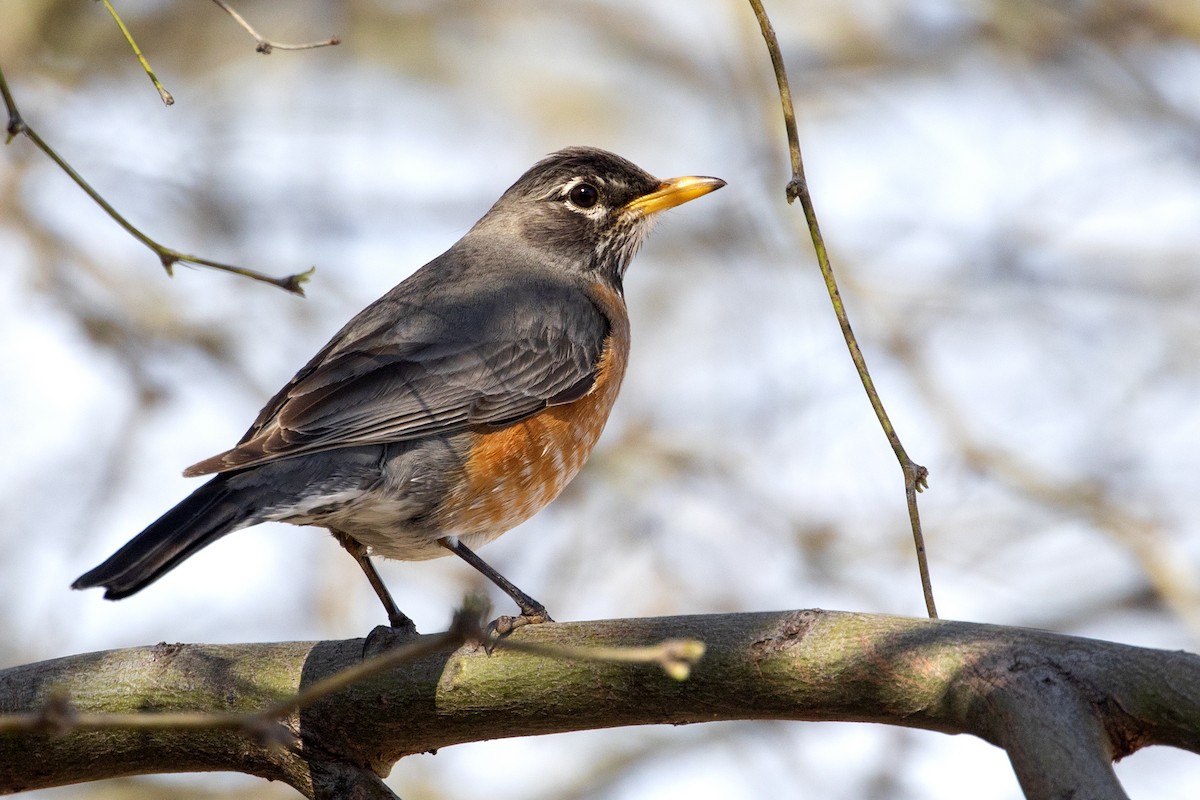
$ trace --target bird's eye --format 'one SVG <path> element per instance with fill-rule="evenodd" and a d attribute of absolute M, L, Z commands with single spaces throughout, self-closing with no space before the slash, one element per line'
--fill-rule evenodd
<path fill-rule="evenodd" d="M 599 200 L 599 192 L 593 185 L 586 183 L 579 183 L 572 187 L 568 196 L 572 204 L 579 208 L 586 209 L 591 208 L 596 205 Z"/>

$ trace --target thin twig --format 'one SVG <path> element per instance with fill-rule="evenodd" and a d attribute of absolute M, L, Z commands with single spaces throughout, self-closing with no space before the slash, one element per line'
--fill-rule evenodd
<path fill-rule="evenodd" d="M 669 639 L 654 645 L 639 647 L 624 647 L 620 646 L 604 647 L 595 646 L 577 647 L 531 642 L 501 638 L 494 643 L 497 649 L 505 649 L 553 658 L 594 661 L 621 664 L 641 663 L 659 665 L 670 678 L 682 681 L 690 676 L 691 669 L 705 653 L 705 643 L 694 639 Z"/>
<path fill-rule="evenodd" d="M 771 59 L 778 85 L 789 146 L 792 170 L 792 177 L 786 188 L 786 196 L 789 203 L 800 200 L 821 272 L 846 344 L 873 409 L 903 471 L 906 497 L 926 607 L 930 619 L 937 616 L 917 503 L 916 494 L 928 486 L 928 470 L 915 462 L 908 456 L 888 416 L 871 378 L 863 355 L 852 330 L 833 272 L 804 174 L 794 108 L 779 43 L 761 0 L 749 0 L 757 19 Z"/>
<path fill-rule="evenodd" d="M 256 51 L 268 56 L 274 49 L 285 50 L 296 50 L 313 49 L 321 47 L 339 45 L 340 37 L 335 36 L 325 40 L 295 44 L 280 43 L 266 38 L 261 35 L 234 9 L 222 0 L 212 0 L 228 14 L 257 41 Z"/>
<path fill-rule="evenodd" d="M 81 730 L 144 729 L 223 729 L 243 727 L 248 715 L 232 713 L 148 712 L 122 713 L 79 713 L 64 695 L 55 695 L 37 712 L 0 716 L 0 734 L 24 731 L 43 732 L 55 735 L 62 735 Z"/>
<path fill-rule="evenodd" d="M 102 0 L 103 4 L 117 24 L 124 37 L 160 95 L 165 105 L 173 105 L 175 101 L 172 95 L 160 82 L 126 26 L 109 0 Z"/>
<path fill-rule="evenodd" d="M 315 271 L 315 267 L 303 272 L 279 278 L 272 277 L 253 270 L 210 260 L 187 254 L 165 246 L 152 239 L 130 223 L 91 186 L 24 121 L 9 89 L 2 70 L 0 70 L 0 91 L 8 113 L 7 136 L 6 144 L 19 134 L 23 134 L 64 172 L 123 229 L 157 255 L 168 276 L 173 274 L 173 267 L 176 263 L 193 264 L 235 274 L 278 287 L 299 295 L 304 296 L 302 284 L 309 280 Z"/>
<path fill-rule="evenodd" d="M 477 640 L 483 635 L 476 620 L 473 626 L 465 627 L 457 619 L 449 631 L 440 634 L 423 636 L 411 642 L 395 646 L 378 655 L 336 673 L 307 687 L 295 695 L 254 715 L 262 720 L 278 719 L 310 705 L 320 699 L 394 667 L 442 650 L 457 647 L 473 639 Z"/>

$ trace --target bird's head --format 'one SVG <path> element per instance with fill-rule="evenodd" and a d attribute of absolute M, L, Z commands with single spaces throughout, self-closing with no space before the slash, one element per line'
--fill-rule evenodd
<path fill-rule="evenodd" d="M 500 198 L 480 223 L 515 228 L 525 244 L 543 251 L 547 257 L 572 269 L 580 269 L 619 286 L 631 258 L 644 240 L 659 213 L 720 188 L 726 183 L 718 178 L 691 176 L 660 180 L 618 155 L 592 147 L 572 147 L 553 153 L 530 168 Z"/>

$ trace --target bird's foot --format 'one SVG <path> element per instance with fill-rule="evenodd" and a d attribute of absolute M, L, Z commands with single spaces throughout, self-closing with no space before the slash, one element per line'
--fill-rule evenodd
<path fill-rule="evenodd" d="M 393 631 L 410 637 L 418 634 L 414 621 L 402 612 L 395 608 L 393 603 L 393 608 L 389 610 L 389 626 L 377 626 L 377 629 L 388 627 Z"/>
<path fill-rule="evenodd" d="M 499 616 L 487 626 L 486 632 L 489 640 L 496 640 L 506 637 L 516 630 L 527 625 L 554 622 L 553 618 L 549 615 L 545 608 L 539 604 L 538 606 L 522 609 L 522 613 L 517 616 Z"/>

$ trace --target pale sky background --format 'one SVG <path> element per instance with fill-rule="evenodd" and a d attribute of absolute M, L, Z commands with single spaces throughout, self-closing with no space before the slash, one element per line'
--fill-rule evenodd
<path fill-rule="evenodd" d="M 197 485 L 179 471 L 235 442 L 268 397 L 350 316 L 458 238 L 520 173 L 544 154 L 571 143 L 608 147 L 658 175 L 711 174 L 729 181 L 726 189 L 669 214 L 632 265 L 626 287 L 634 329 L 633 361 L 611 423 L 589 465 L 559 502 L 481 553 L 561 620 L 815 607 L 922 616 L 900 472 L 857 382 L 817 272 L 799 208 L 782 201 L 788 170 L 773 76 L 748 4 L 730 1 L 238 3 L 264 34 L 291 42 L 341 35 L 340 47 L 265 56 L 214 4 L 181 0 L 116 3 L 177 104 L 165 109 L 100 4 L 0 0 L 0 62 L 28 122 L 135 224 L 171 247 L 281 275 L 318 267 L 305 299 L 211 271 L 178 268 L 173 279 L 23 138 L 0 153 L 0 409 L 6 422 L 0 490 L 0 666 L 155 641 L 226 642 L 359 637 L 384 620 L 356 566 L 323 531 L 268 524 L 223 539 L 139 595 L 116 604 L 68 586 Z M 940 610 L 945 618 L 1030 626 L 1146 646 L 1196 650 L 1200 622 L 1200 5 L 1174 2 L 951 2 L 767 2 L 789 63 L 811 188 L 856 331 L 892 417 L 911 455 L 932 470 L 921 508 Z M 971 738 L 848 723 L 728 723 L 594 732 L 460 746 L 399 762 L 389 780 L 404 800 L 534 798 L 1019 798 L 1004 752 Z M 424 632 L 442 628 L 464 593 L 483 586 L 463 562 L 382 565 L 395 599 Z M 291 790 L 242 776 L 150 777 L 28 794 L 41 800 L 140 795 L 290 797 Z M 1200 794 L 1200 759 L 1157 747 L 1117 766 L 1132 798 L 1183 799 Z M 536 759 L 538 770 L 497 770 Z"/>

